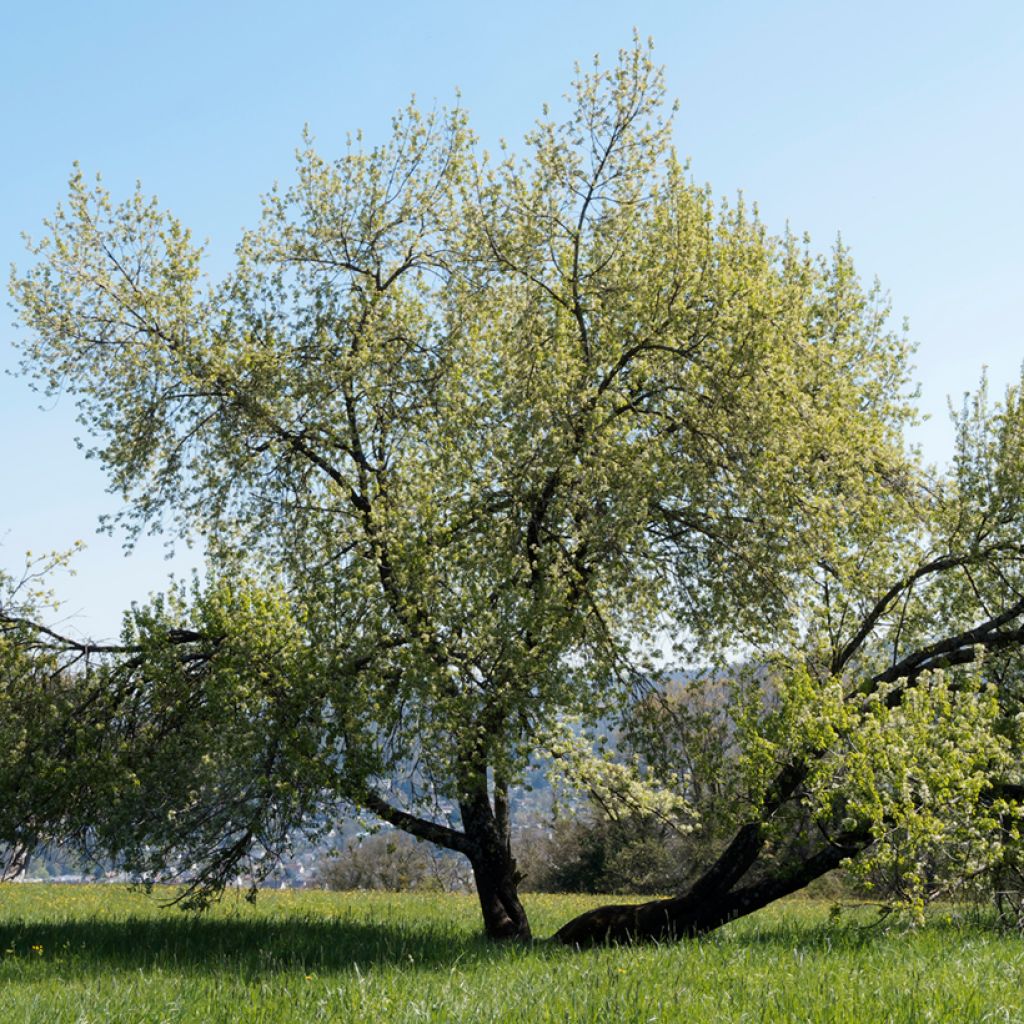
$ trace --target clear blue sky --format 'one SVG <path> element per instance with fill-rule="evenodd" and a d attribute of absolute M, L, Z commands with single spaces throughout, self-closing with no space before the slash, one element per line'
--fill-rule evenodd
<path fill-rule="evenodd" d="M 917 436 L 930 460 L 943 460 L 950 448 L 945 399 L 975 385 L 983 363 L 998 389 L 1017 375 L 1024 352 L 1024 116 L 1024 3 L 1004 2 L 694 2 L 522 2 L 514 5 L 396 0 L 388 4 L 223 2 L 146 4 L 96 1 L 6 5 L 0 42 L 0 254 L 5 264 L 23 259 L 19 232 L 35 230 L 61 197 L 72 160 L 102 174 L 115 193 L 128 189 L 136 178 L 211 244 L 211 272 L 226 268 L 240 228 L 256 221 L 259 194 L 278 179 L 287 181 L 303 123 L 310 123 L 324 152 L 333 153 L 347 131 L 362 127 L 371 140 L 386 133 L 391 113 L 415 93 L 421 102 L 450 102 L 457 86 L 485 144 L 518 139 L 546 101 L 557 101 L 571 79 L 573 62 L 629 45 L 633 26 L 654 38 L 671 93 L 680 100 L 677 146 L 719 193 L 746 192 L 771 227 L 807 230 L 822 249 L 841 231 L 865 277 L 879 276 L 917 340 L 923 410 L 933 417 Z M 17 568 L 26 547 L 41 551 L 87 540 L 76 578 L 58 581 L 73 628 L 101 635 L 116 633 L 121 607 L 161 586 L 170 568 L 188 569 L 189 557 L 166 563 L 158 541 L 124 559 L 119 540 L 95 536 L 96 516 L 117 506 L 97 465 L 84 461 L 74 444 L 74 410 L 66 399 L 44 413 L 21 379 L 0 378 L 0 565 Z M 0 335 L 0 369 L 14 366 L 10 314 Z"/>

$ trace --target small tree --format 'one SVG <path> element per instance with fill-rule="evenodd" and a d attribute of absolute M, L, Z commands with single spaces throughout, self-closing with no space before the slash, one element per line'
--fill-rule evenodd
<path fill-rule="evenodd" d="M 972 772 L 1001 764 L 988 695 L 909 685 L 944 658 L 962 663 L 976 646 L 1007 648 L 1017 604 L 966 629 L 980 607 L 1006 606 L 1000 575 L 1016 571 L 1018 520 L 974 515 L 992 493 L 965 462 L 956 493 L 928 490 L 900 435 L 912 413 L 906 393 L 906 341 L 888 328 L 885 301 L 860 286 L 845 249 L 819 259 L 793 237 L 773 238 L 743 203 L 718 209 L 672 154 L 661 76 L 639 44 L 612 68 L 579 75 L 566 122 L 540 121 L 521 156 L 479 156 L 464 112 L 402 112 L 387 143 L 327 162 L 307 139 L 294 186 L 266 197 L 262 222 L 239 243 L 235 271 L 210 285 L 187 230 L 139 192 L 120 206 L 77 173 L 29 268 L 11 278 L 26 335 L 23 364 L 49 391 L 71 390 L 124 509 L 113 518 L 133 537 L 146 528 L 199 532 L 207 541 L 211 578 L 206 590 L 173 594 L 133 613 L 122 642 L 92 674 L 85 716 L 104 728 L 116 798 L 92 802 L 96 837 L 138 871 L 185 870 L 196 898 L 217 891 L 248 857 L 269 865 L 297 826 L 315 832 L 347 803 L 470 859 L 489 936 L 528 938 L 511 841 L 509 790 L 568 715 L 593 723 L 619 709 L 652 678 L 652 654 L 667 629 L 710 652 L 738 643 L 772 647 L 783 700 L 777 709 L 737 705 L 745 790 L 734 839 L 679 905 L 563 929 L 565 941 L 700 931 L 790 888 L 870 842 L 898 808 L 855 791 L 854 748 L 900 715 L 949 715 L 978 741 Z M 814 795 L 830 826 L 826 848 L 756 895 L 734 889 L 760 855 L 779 808 Z M 950 577 L 967 570 L 985 575 L 986 602 Z"/>

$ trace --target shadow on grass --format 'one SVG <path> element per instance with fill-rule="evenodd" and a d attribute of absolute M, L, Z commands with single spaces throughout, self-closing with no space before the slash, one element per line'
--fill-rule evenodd
<path fill-rule="evenodd" d="M 363 969 L 372 965 L 399 965 L 406 969 L 434 969 L 458 962 L 492 960 L 522 952 L 456 930 L 430 925 L 359 922 L 340 920 L 229 920 L 183 915 L 179 917 L 57 922 L 0 922 L 0 952 L 13 950 L 13 955 L 58 959 L 62 975 L 116 970 L 163 969 L 176 971 L 257 975 L 301 969 L 305 973 Z"/>
<path fill-rule="evenodd" d="M 399 966 L 406 970 L 435 970 L 481 962 L 491 963 L 525 955 L 545 959 L 571 954 L 563 947 L 542 942 L 529 947 L 493 943 L 458 928 L 430 922 L 380 922 L 317 918 L 228 920 L 196 915 L 54 922 L 0 921 L 0 953 L 50 963 L 62 977 L 154 969 L 191 973 L 232 973 L 249 977 L 300 970 L 304 973 L 364 970 L 372 966 Z M 731 927 L 696 940 L 740 948 L 776 947 L 782 952 L 799 948 L 810 951 L 858 950 L 886 940 L 886 929 L 844 922 L 775 921 L 758 926 Z M 925 931 L 963 937 L 965 931 L 985 930 L 962 923 L 937 921 L 927 924 Z M 678 949 L 682 956 L 692 940 L 682 940 Z"/>

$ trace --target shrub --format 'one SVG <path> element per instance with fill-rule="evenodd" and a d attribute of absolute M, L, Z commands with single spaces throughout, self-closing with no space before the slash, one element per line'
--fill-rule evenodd
<path fill-rule="evenodd" d="M 391 829 L 351 840 L 339 851 L 325 855 L 324 860 L 317 866 L 315 878 L 322 887 L 333 890 L 456 891 L 468 888 L 470 881 L 469 865 L 459 856 L 418 841 L 406 833 Z"/>

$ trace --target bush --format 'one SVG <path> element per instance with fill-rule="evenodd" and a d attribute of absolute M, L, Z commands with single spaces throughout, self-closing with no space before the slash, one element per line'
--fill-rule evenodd
<path fill-rule="evenodd" d="M 315 879 L 322 887 L 334 890 L 438 891 L 456 891 L 468 888 L 471 880 L 468 863 L 460 856 L 418 841 L 406 833 L 391 829 L 351 840 L 340 851 L 328 854 L 316 868 Z"/>
<path fill-rule="evenodd" d="M 569 892 L 647 894 L 671 892 L 684 885 L 691 862 L 686 850 L 686 839 L 656 820 L 635 816 L 612 819 L 594 815 L 537 822 L 519 831 L 514 846 L 525 889 L 542 892 Z"/>

